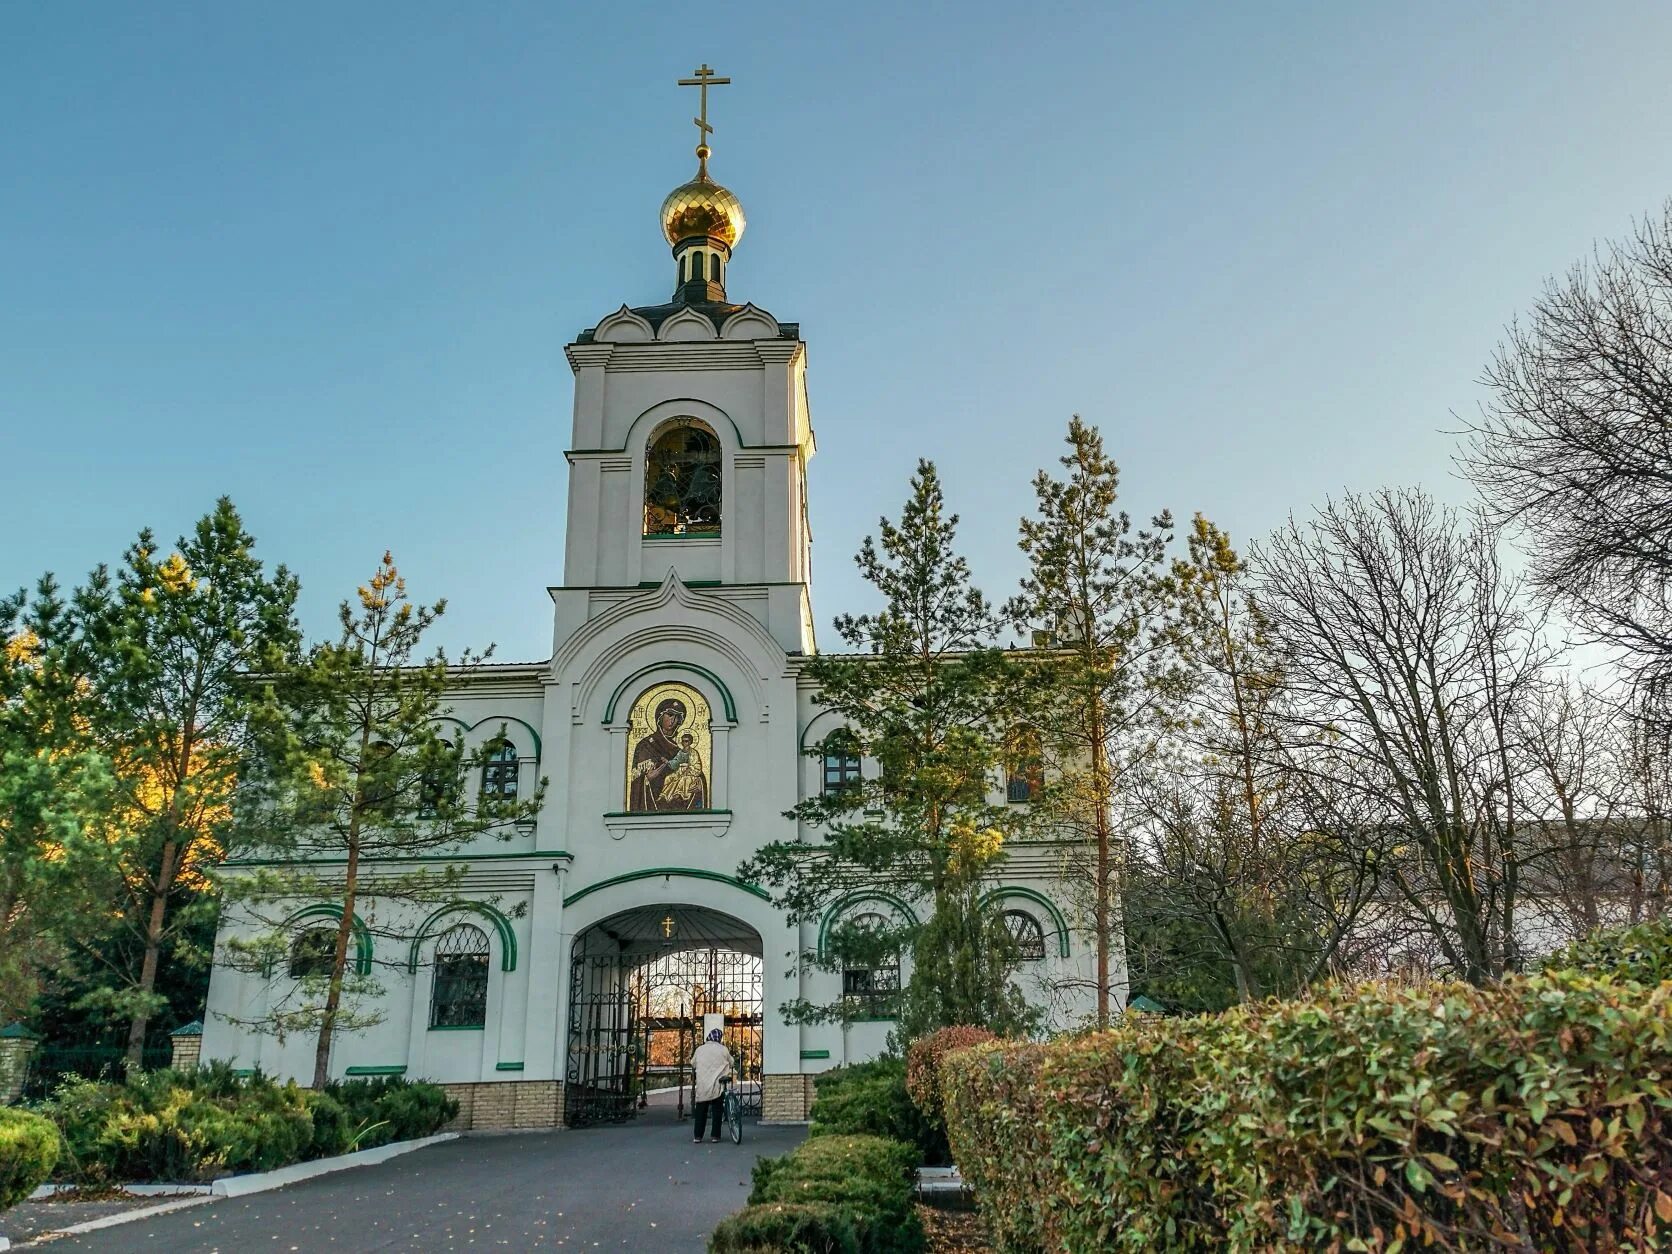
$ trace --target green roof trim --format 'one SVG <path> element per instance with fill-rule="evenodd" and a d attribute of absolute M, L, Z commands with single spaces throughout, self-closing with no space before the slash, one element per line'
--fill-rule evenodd
<path fill-rule="evenodd" d="M 734 724 L 738 722 L 736 703 L 730 691 L 717 675 L 705 668 L 691 663 L 671 660 L 652 664 L 641 668 L 622 680 L 610 697 L 603 715 L 602 723 L 607 725 L 614 721 L 616 709 L 621 698 L 630 685 L 657 671 L 677 671 L 695 674 L 709 681 L 720 693 L 726 720 Z"/>
<path fill-rule="evenodd" d="M 474 913 L 486 919 L 491 923 L 499 937 L 501 949 L 501 969 L 505 972 L 515 971 L 517 964 L 518 946 L 510 920 L 501 911 L 486 903 L 467 901 L 457 901 L 442 906 L 435 911 L 420 925 L 411 942 L 408 970 L 415 973 L 419 963 L 419 952 L 422 943 L 445 917 L 457 913 Z"/>
<path fill-rule="evenodd" d="M 356 952 L 354 962 L 355 973 L 359 975 L 369 975 L 372 969 L 373 945 L 371 933 L 357 913 L 352 917 L 351 928 Z M 336 903 L 317 903 L 297 911 L 284 921 L 281 927 L 288 929 L 297 924 L 318 918 L 327 918 L 340 923 L 343 913 L 341 905 Z"/>
<path fill-rule="evenodd" d="M 386 1076 L 403 1076 L 407 1070 L 407 1065 L 363 1066 L 350 1066 L 345 1069 L 345 1075 L 351 1077 Z"/>
<path fill-rule="evenodd" d="M 505 852 L 495 851 L 474 853 L 413 855 L 400 857 L 363 857 L 359 859 L 359 865 L 398 864 L 412 862 L 440 862 L 449 863 L 501 859 L 534 858 L 567 858 L 573 856 L 563 850 L 534 850 L 536 851 Z M 229 859 L 221 863 L 221 867 L 312 865 L 346 865 L 347 858 L 297 858 L 293 859 Z"/>
<path fill-rule="evenodd" d="M 1011 898 L 1019 898 L 1041 906 L 1050 916 L 1057 930 L 1060 957 L 1066 958 L 1070 956 L 1069 930 L 1065 918 L 1058 907 L 1049 898 L 1033 889 L 1017 886 L 1003 886 L 987 893 L 979 900 L 982 907 Z"/>
<path fill-rule="evenodd" d="M 817 954 L 822 959 L 826 956 L 828 933 L 838 917 L 853 906 L 866 901 L 879 901 L 889 906 L 902 915 L 911 927 L 917 927 L 919 921 L 914 911 L 903 899 L 884 890 L 867 888 L 853 891 L 839 899 L 828 908 L 821 920 L 817 940 Z"/>
<path fill-rule="evenodd" d="M 169 1034 L 171 1038 L 200 1036 L 203 1034 L 204 1026 L 201 1020 L 195 1020 L 176 1029 Z"/>
<path fill-rule="evenodd" d="M 658 867 L 628 872 L 596 882 L 566 897 L 563 904 L 566 909 L 591 894 L 608 888 L 643 879 L 661 877 L 675 877 L 705 880 L 721 883 L 741 890 L 767 901 L 771 900 L 770 894 L 763 889 L 721 872 L 696 868 Z"/>
<path fill-rule="evenodd" d="M 1143 1013 L 1166 1014 L 1166 1007 L 1144 995 L 1139 995 L 1128 1000 L 1126 1009 Z"/>
<path fill-rule="evenodd" d="M 0 1039 L 40 1040 L 41 1038 L 20 1022 L 13 1022 L 0 1029 Z"/>

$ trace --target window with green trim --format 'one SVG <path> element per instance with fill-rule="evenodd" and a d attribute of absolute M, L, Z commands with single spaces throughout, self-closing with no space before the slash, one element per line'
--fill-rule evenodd
<path fill-rule="evenodd" d="M 858 754 L 858 747 L 852 734 L 845 729 L 830 733 L 824 740 L 822 761 L 823 777 L 822 792 L 827 795 L 845 792 L 860 785 L 861 779 L 861 760 Z"/>
<path fill-rule="evenodd" d="M 435 949 L 430 1022 L 431 1028 L 470 1028 L 485 1026 L 490 954 L 488 938 L 482 930 L 470 924 L 460 923 L 451 928 L 438 939 Z"/>
<path fill-rule="evenodd" d="M 1031 914 L 1023 910 L 1013 909 L 1002 912 L 1002 923 L 1011 947 L 1013 960 L 1020 962 L 1042 961 L 1045 956 L 1046 947 L 1042 924 Z"/>
<path fill-rule="evenodd" d="M 843 968 L 843 999 L 849 1011 L 865 1018 L 889 1018 L 895 1015 L 900 987 L 900 958 L 897 949 L 888 952 L 845 958 Z M 889 929 L 888 921 L 881 914 L 867 913 L 856 916 L 844 925 L 849 933 L 881 935 Z"/>
<path fill-rule="evenodd" d="M 518 763 L 516 747 L 507 740 L 499 739 L 488 746 L 485 753 L 481 794 L 485 801 L 514 801 L 518 794 Z"/>

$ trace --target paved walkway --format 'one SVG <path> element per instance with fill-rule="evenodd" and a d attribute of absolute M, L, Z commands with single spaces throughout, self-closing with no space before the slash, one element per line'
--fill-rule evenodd
<path fill-rule="evenodd" d="M 248 1198 L 226 1199 L 86 1235 L 55 1240 L 43 1249 L 124 1254 L 147 1251 L 171 1254 L 240 1254 L 244 1251 L 454 1251 L 470 1249 L 551 1250 L 641 1250 L 664 1254 L 702 1251 L 713 1224 L 745 1203 L 754 1158 L 784 1153 L 802 1140 L 804 1128 L 747 1125 L 743 1144 L 691 1144 L 689 1124 L 674 1124 L 670 1115 L 652 1111 L 646 1119 L 623 1126 L 570 1131 L 463 1137 L 373 1166 L 345 1171 Z"/>

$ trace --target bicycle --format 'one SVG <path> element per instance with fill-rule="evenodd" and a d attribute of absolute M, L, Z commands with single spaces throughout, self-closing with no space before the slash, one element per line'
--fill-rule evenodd
<path fill-rule="evenodd" d="M 732 1086 L 732 1076 L 721 1077 L 722 1097 L 722 1118 L 733 1144 L 741 1144 L 743 1129 L 742 1125 L 741 1098 Z"/>

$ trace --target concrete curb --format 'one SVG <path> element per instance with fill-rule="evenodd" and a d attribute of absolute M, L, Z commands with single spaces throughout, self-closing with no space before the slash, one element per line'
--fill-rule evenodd
<path fill-rule="evenodd" d="M 241 1197 L 274 1189 L 341 1170 L 375 1164 L 432 1145 L 458 1139 L 459 1133 L 441 1133 L 432 1136 L 394 1143 L 331 1158 L 299 1163 L 267 1172 L 228 1177 L 213 1183 L 212 1192 L 215 1197 Z"/>
<path fill-rule="evenodd" d="M 79 1235 L 209 1203 L 217 1199 L 249 1196 L 346 1169 L 375 1164 L 432 1145 L 458 1139 L 459 1133 L 441 1133 L 432 1136 L 394 1143 L 335 1157 L 294 1164 L 273 1171 L 228 1177 L 208 1185 L 134 1185 L 121 1187 L 137 1196 L 149 1193 L 191 1191 L 197 1195 L 40 1233 L 30 1240 L 41 1242 L 68 1235 Z M 64 1186 L 43 1186 L 31 1196 L 52 1196 Z M 0 1252 L 12 1248 L 7 1238 L 0 1236 Z"/>

